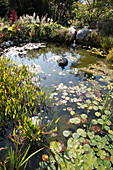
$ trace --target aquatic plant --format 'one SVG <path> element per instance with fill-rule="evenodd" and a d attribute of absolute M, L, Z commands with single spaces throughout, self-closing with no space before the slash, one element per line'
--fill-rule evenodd
<path fill-rule="evenodd" d="M 50 169 L 54 169 L 57 167 L 60 169 L 113 169 L 113 154 L 112 150 L 113 144 L 113 128 L 112 123 L 113 117 L 112 113 L 113 109 L 112 105 L 113 93 L 113 85 L 112 80 L 113 71 L 107 68 L 106 64 L 100 62 L 96 65 L 91 65 L 87 68 L 83 68 L 82 70 L 86 71 L 93 74 L 93 76 L 99 76 L 99 83 L 94 79 L 91 78 L 87 80 L 90 82 L 90 87 L 86 87 L 88 86 L 82 82 L 77 86 L 71 85 L 70 87 L 66 86 L 62 83 L 55 87 L 56 91 L 55 96 L 59 90 L 62 95 L 63 93 L 63 99 L 68 100 L 77 104 L 77 108 L 74 113 L 71 111 L 75 111 L 71 107 L 67 107 L 67 111 L 70 112 L 71 117 L 67 123 L 69 127 L 73 127 L 70 125 L 74 125 L 72 130 L 69 129 L 63 130 L 63 135 L 66 140 L 66 145 L 60 140 L 50 142 L 50 149 L 52 153 L 48 160 L 40 162 L 40 167 L 37 169 L 45 168 Z M 73 98 L 67 96 L 69 93 L 74 94 Z M 63 100 L 62 105 L 63 103 L 66 108 L 66 104 Z M 79 97 L 81 100 L 81 102 L 78 101 Z M 60 105 L 59 100 L 57 103 Z M 76 97 L 74 96 L 76 92 Z"/>

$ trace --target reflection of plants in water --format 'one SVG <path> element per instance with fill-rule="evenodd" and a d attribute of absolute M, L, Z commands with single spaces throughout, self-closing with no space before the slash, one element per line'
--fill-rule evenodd
<path fill-rule="evenodd" d="M 112 70 L 108 71 L 107 66 L 105 69 L 105 65 L 98 66 L 93 69 L 101 69 L 95 72 L 95 73 L 103 76 L 99 80 L 100 84 L 94 80 L 89 80 L 89 82 L 93 84 L 94 88 L 93 86 L 87 87 L 82 81 L 79 86 L 70 86 L 68 87 L 63 85 L 63 83 L 60 84 L 55 88 L 63 94 L 63 99 L 54 104 L 64 104 L 66 108 L 67 101 L 73 102 L 77 105 L 77 109 L 79 109 L 79 114 L 70 107 L 67 108 L 71 115 L 71 117 L 68 121 L 68 125 L 73 124 L 74 130 L 67 130 L 69 129 L 63 131 L 63 135 L 67 140 L 66 146 L 60 141 L 52 141 L 50 144 L 50 149 L 53 154 L 49 156 L 49 160 L 40 164 L 41 168 L 47 167 L 47 169 L 55 169 L 57 165 L 59 169 L 86 169 L 90 170 L 95 169 L 113 169 L 113 138 L 112 113 L 113 109 L 112 107 L 113 91 L 112 74 Z M 68 95 L 69 93 L 74 94 L 69 97 Z M 75 92 L 78 95 L 75 98 Z M 107 91 L 109 93 L 106 95 Z M 55 94 L 56 96 L 56 91 Z"/>

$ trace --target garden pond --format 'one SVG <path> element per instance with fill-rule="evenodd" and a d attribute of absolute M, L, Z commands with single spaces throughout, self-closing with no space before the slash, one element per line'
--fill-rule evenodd
<path fill-rule="evenodd" d="M 108 68 L 108 64 L 105 59 L 89 52 L 85 49 L 79 48 L 75 48 L 56 46 L 51 44 L 47 44 L 47 47 L 42 48 L 35 50 L 30 51 L 25 55 L 16 56 L 15 54 L 7 57 L 13 58 L 12 60 L 17 62 L 20 67 L 22 63 L 23 64 L 34 65 L 34 70 L 31 69 L 31 71 L 35 71 L 38 75 L 37 78 L 39 78 L 43 85 L 47 87 L 52 92 L 50 97 L 53 97 L 53 106 L 52 113 L 48 113 L 45 119 L 50 120 L 56 120 L 60 118 L 57 124 L 57 136 L 53 135 L 50 139 L 48 138 L 46 142 L 48 143 L 56 138 L 56 140 L 62 141 L 66 146 L 66 141 L 67 137 L 79 127 L 79 129 L 83 128 L 86 129 L 85 123 L 87 120 L 87 116 L 89 116 L 87 124 L 89 128 L 92 120 L 93 126 L 92 127 L 94 132 L 100 131 L 100 127 L 96 124 L 103 125 L 105 117 L 101 118 L 100 109 L 101 111 L 106 99 L 107 94 L 110 92 L 108 99 L 111 103 L 112 107 L 113 91 L 112 87 L 113 85 L 113 70 Z M 65 55 L 68 60 L 68 65 L 63 68 L 59 66 L 53 57 L 57 55 Z M 36 169 L 39 161 L 41 158 L 42 152 L 32 158 L 29 162 L 27 169 Z M 113 133 L 113 126 L 110 119 L 105 128 L 107 133 Z M 3 147 L 5 142 L 7 147 L 9 145 L 5 139 L 0 142 L 0 147 Z M 113 110 L 109 108 L 104 115 L 107 116 L 111 114 Z M 81 121 L 83 126 L 79 125 Z M 35 160 L 35 164 L 33 163 Z M 82 138 L 81 141 L 82 144 Z"/>

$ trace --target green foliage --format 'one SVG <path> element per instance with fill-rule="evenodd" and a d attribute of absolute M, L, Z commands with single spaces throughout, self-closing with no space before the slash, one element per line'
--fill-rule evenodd
<path fill-rule="evenodd" d="M 111 37 L 106 37 L 108 36 L 104 37 L 103 36 L 101 47 L 102 45 L 102 48 L 106 51 L 107 51 L 113 47 L 113 38 Z"/>
<path fill-rule="evenodd" d="M 22 67 L 18 67 L 17 63 L 13 64 L 10 60 L 6 60 L 6 58 L 5 57 L 1 57 L 0 62 L 0 75 L 1 73 L 0 82 L 1 89 L 0 92 L 0 103 L 1 113 L 0 117 L 1 122 L 0 127 L 5 126 L 3 127 L 8 126 L 11 122 L 14 123 L 10 127 L 10 129 L 13 125 L 16 127 L 23 132 L 23 136 L 27 139 L 32 142 L 32 141 L 40 139 L 42 131 L 41 125 L 40 124 L 38 128 L 37 125 L 33 125 L 30 119 L 28 119 L 34 115 L 38 115 L 44 107 L 48 107 L 48 106 L 50 102 L 47 98 L 46 89 L 41 89 L 41 87 L 37 87 L 33 80 L 34 76 L 37 84 L 38 83 L 39 85 L 39 80 L 35 73 L 32 74 L 29 69 L 29 68 L 23 65 Z M 39 115 L 37 119 L 42 119 Z"/>
<path fill-rule="evenodd" d="M 74 20 L 73 25 L 75 21 L 75 25 L 79 23 L 79 25 L 83 26 L 84 25 L 90 24 L 92 21 L 96 21 L 112 17 L 113 12 L 112 9 L 112 2 L 108 1 L 109 2 L 104 1 L 100 1 L 96 0 L 98 1 L 92 0 L 94 1 L 86 1 L 86 4 L 82 4 L 81 2 L 74 2 L 72 6 L 72 12 L 74 16 Z"/>
<path fill-rule="evenodd" d="M 101 33 L 103 36 L 113 36 L 113 29 L 112 24 L 113 26 L 113 20 L 109 20 L 103 23 L 105 24 L 102 24 Z"/>
<path fill-rule="evenodd" d="M 109 49 L 109 52 L 107 56 L 107 60 L 109 60 L 113 62 L 113 49 L 112 47 L 110 51 Z"/>
<path fill-rule="evenodd" d="M 11 22 L 3 22 L 0 27 L 0 42 L 6 41 L 10 39 L 11 40 L 15 40 L 16 38 L 17 43 L 17 45 L 21 37 L 22 41 L 23 40 L 27 38 L 34 42 L 38 42 L 40 40 L 49 40 L 50 36 L 51 37 L 55 30 L 61 28 L 61 25 L 60 25 L 55 22 L 53 22 L 53 20 L 49 18 L 48 19 L 46 14 L 40 21 L 39 16 L 36 17 L 36 13 L 34 13 L 33 16 L 29 16 L 28 14 L 21 17 L 12 24 Z"/>
<path fill-rule="evenodd" d="M 85 39 L 86 44 L 89 46 L 94 47 L 99 47 L 97 48 L 101 47 L 101 43 L 102 39 L 101 34 L 95 31 L 92 31 L 90 34 L 89 33 Z"/>
<path fill-rule="evenodd" d="M 72 34 L 70 33 L 69 33 L 68 29 L 64 28 L 60 29 L 56 29 L 52 35 L 51 37 L 53 40 L 55 42 L 63 44 L 69 44 L 71 42 L 72 38 Z"/>

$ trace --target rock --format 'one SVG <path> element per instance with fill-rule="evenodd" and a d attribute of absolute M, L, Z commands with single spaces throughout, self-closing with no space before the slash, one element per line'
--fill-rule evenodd
<path fill-rule="evenodd" d="M 79 41 L 79 43 L 83 41 L 86 36 L 93 30 L 89 29 L 81 29 L 77 32 L 76 39 L 78 43 Z"/>
<path fill-rule="evenodd" d="M 5 44 L 6 47 L 9 47 L 10 45 L 11 44 L 7 41 Z"/>
<path fill-rule="evenodd" d="M 4 49 L 0 48 L 0 52 Z"/>
<path fill-rule="evenodd" d="M 61 58 L 57 60 L 58 65 L 61 66 L 67 66 L 68 64 L 68 59 L 64 57 L 61 57 Z"/>
<path fill-rule="evenodd" d="M 77 31 L 76 31 L 75 27 L 71 26 L 73 27 L 71 27 L 67 30 L 72 34 L 72 40 L 75 40 L 76 38 Z"/>

